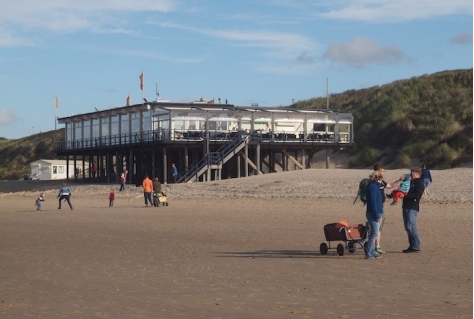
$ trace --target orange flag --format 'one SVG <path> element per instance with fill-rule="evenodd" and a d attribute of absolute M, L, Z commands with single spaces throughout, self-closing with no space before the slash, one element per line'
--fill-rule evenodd
<path fill-rule="evenodd" d="M 144 91 L 143 90 L 144 80 L 144 76 L 143 72 L 142 72 L 139 77 L 140 81 L 140 90 Z"/>
<path fill-rule="evenodd" d="M 128 97 L 126 99 L 126 106 L 130 106 L 130 95 L 128 95 Z"/>
<path fill-rule="evenodd" d="M 59 106 L 59 101 L 57 96 L 55 93 L 55 104 L 56 110 Z"/>

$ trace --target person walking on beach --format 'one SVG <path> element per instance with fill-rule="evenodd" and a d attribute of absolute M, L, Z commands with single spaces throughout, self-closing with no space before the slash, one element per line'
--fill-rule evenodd
<path fill-rule="evenodd" d="M 114 206 L 114 202 L 115 196 L 113 188 L 110 189 L 109 200 L 109 207 L 113 207 Z"/>
<path fill-rule="evenodd" d="M 42 206 L 42 202 L 45 200 L 44 197 L 44 193 L 41 193 L 38 198 L 37 198 L 35 202 L 36 206 L 36 211 L 41 211 Z"/>
<path fill-rule="evenodd" d="M 383 180 L 385 170 L 381 162 L 374 163 L 374 172 L 379 172 L 382 178 L 379 184 L 380 191 L 381 195 L 382 207 L 382 214 L 381 221 L 379 224 L 380 226 L 377 238 L 375 242 L 375 251 L 380 254 L 384 254 L 385 252 L 381 247 L 381 234 L 385 221 L 385 216 L 383 213 L 383 205 L 385 201 L 385 189 L 391 189 L 397 187 L 400 182 L 403 181 L 404 177 L 403 175 L 397 180 L 391 183 L 388 183 Z"/>
<path fill-rule="evenodd" d="M 370 180 L 369 185 L 368 184 L 366 195 L 367 202 L 366 203 L 366 215 L 368 227 L 370 228 L 369 240 L 365 249 L 365 259 L 380 258 L 381 254 L 376 251 L 375 246 L 375 242 L 378 235 L 383 214 L 382 197 L 380 190 L 380 184 L 382 180 L 382 174 L 379 172 L 374 172 L 369 176 Z"/>
<path fill-rule="evenodd" d="M 92 168 L 93 170 L 93 181 L 95 181 L 97 174 L 98 170 L 98 166 L 96 162 L 94 160 Z"/>
<path fill-rule="evenodd" d="M 66 183 L 63 183 L 60 189 L 57 197 L 59 198 L 59 205 L 58 209 L 61 209 L 61 202 L 64 198 L 66 200 L 71 210 L 73 210 L 73 208 L 70 201 L 70 196 L 71 198 L 72 194 Z"/>
<path fill-rule="evenodd" d="M 432 181 L 432 179 L 430 171 L 427 169 L 425 164 L 424 163 L 421 167 L 421 178 L 423 182 L 424 186 L 424 195 L 428 196 L 429 194 L 428 186 Z"/>
<path fill-rule="evenodd" d="M 126 179 L 127 177 L 128 171 L 126 170 L 124 170 L 121 175 L 119 179 L 120 184 L 120 188 L 119 191 L 125 190 Z"/>
<path fill-rule="evenodd" d="M 173 179 L 173 183 L 177 183 L 178 171 L 175 165 L 175 163 L 172 163 L 171 174 Z"/>
<path fill-rule="evenodd" d="M 407 233 L 408 237 L 409 247 L 402 252 L 404 253 L 417 253 L 421 251 L 420 241 L 416 225 L 417 218 L 419 211 L 419 206 L 420 200 L 424 192 L 423 182 L 421 178 L 422 171 L 420 167 L 416 167 L 411 169 L 411 183 L 410 188 L 406 196 L 403 197 L 403 204 L 402 208 L 404 227 Z"/>
<path fill-rule="evenodd" d="M 150 203 L 150 207 L 153 206 L 153 203 L 151 195 L 153 191 L 153 183 L 149 177 L 147 176 L 149 175 L 145 175 L 145 177 L 142 183 L 143 190 L 145 202 L 146 207 L 148 207 L 148 203 Z"/>
<path fill-rule="evenodd" d="M 158 207 L 159 201 L 159 199 L 158 199 L 161 192 L 161 184 L 159 181 L 158 177 L 155 177 L 153 181 L 153 203 L 154 207 Z"/>

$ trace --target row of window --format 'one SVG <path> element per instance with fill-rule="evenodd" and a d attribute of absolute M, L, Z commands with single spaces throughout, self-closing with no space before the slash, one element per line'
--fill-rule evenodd
<path fill-rule="evenodd" d="M 84 140 L 123 135 L 141 133 L 151 131 L 190 131 L 194 130 L 201 131 L 210 130 L 237 131 L 241 130 L 248 131 L 291 132 L 318 132 L 351 133 L 352 118 L 346 117 L 341 118 L 336 114 L 319 114 L 305 119 L 303 114 L 294 115 L 290 118 L 280 114 L 269 114 L 265 117 L 251 118 L 251 113 L 243 115 L 230 112 L 220 113 L 179 112 L 146 110 L 139 112 L 90 119 L 66 123 L 66 141 Z"/>

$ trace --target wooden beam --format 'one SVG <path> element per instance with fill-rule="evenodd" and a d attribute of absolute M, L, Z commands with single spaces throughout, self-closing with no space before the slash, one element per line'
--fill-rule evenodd
<path fill-rule="evenodd" d="M 257 171 L 257 165 L 255 165 L 248 157 L 247 160 L 246 160 L 248 164 L 248 166 L 253 167 L 251 168 Z M 243 157 L 244 155 L 244 160 L 245 158 L 245 154 L 241 151 L 243 150 L 239 151 L 239 152 Z M 257 174 L 263 174 L 260 170 Z"/>
<path fill-rule="evenodd" d="M 297 160 L 284 149 L 282 151 L 284 155 L 295 163 L 299 168 L 303 170 L 304 168 Z"/>

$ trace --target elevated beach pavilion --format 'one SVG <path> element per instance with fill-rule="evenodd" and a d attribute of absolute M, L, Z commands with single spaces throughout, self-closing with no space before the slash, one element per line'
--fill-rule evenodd
<path fill-rule="evenodd" d="M 256 174 L 269 173 L 291 169 L 304 169 L 309 167 L 313 154 L 320 150 L 337 149 L 354 144 L 353 123 L 353 115 L 349 113 L 340 113 L 328 109 L 310 110 L 302 110 L 282 108 L 236 106 L 229 104 L 209 104 L 205 102 L 179 103 L 158 101 L 59 118 L 57 123 L 65 125 L 65 141 L 58 142 L 56 151 L 59 156 L 64 156 L 84 173 L 76 178 L 80 180 L 91 180 L 102 183 L 115 183 L 123 170 L 128 170 L 128 183 L 140 183 L 145 174 L 159 178 L 161 182 L 169 181 L 171 164 L 175 163 L 178 169 L 180 182 L 189 182 L 243 177 Z M 97 170 L 95 174 L 89 167 L 85 167 L 86 163 L 96 163 Z"/>

